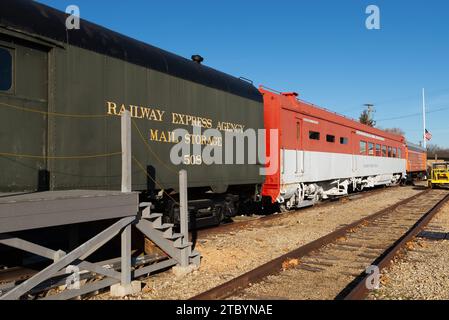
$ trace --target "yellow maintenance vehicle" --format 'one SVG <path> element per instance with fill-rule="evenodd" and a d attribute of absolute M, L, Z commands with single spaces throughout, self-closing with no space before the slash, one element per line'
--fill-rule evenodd
<path fill-rule="evenodd" d="M 449 162 L 443 162 L 439 163 L 434 163 L 431 168 L 428 183 L 429 187 L 433 189 L 433 188 L 440 187 L 449 187 Z"/>

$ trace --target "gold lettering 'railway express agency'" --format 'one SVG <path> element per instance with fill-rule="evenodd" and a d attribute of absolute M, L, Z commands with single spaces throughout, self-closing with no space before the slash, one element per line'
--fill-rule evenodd
<path fill-rule="evenodd" d="M 169 113 L 165 111 L 155 108 L 138 106 L 132 105 L 118 104 L 114 102 L 106 102 L 107 114 L 110 115 L 120 116 L 127 110 L 129 110 L 132 118 L 150 120 L 148 121 L 163 122 L 169 120 L 173 125 L 194 126 L 198 126 L 207 129 L 216 129 L 220 131 L 231 132 L 244 132 L 245 125 L 232 123 L 219 121 L 214 127 L 214 122 L 212 119 L 173 112 Z M 166 140 L 170 140 L 168 136 Z"/>

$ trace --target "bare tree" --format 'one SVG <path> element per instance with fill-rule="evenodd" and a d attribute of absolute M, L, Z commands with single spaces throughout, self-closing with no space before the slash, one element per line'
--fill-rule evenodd
<path fill-rule="evenodd" d="M 401 129 L 396 127 L 397 128 L 392 128 L 382 129 L 385 131 L 390 133 L 399 135 L 404 136 L 405 136 L 405 134 L 404 130 Z"/>
<path fill-rule="evenodd" d="M 437 152 L 441 150 L 441 149 L 438 145 L 434 144 L 428 144 L 427 147 L 428 152 L 431 153 L 435 154 Z"/>
<path fill-rule="evenodd" d="M 438 158 L 443 159 L 449 160 L 449 149 L 447 148 L 443 148 L 437 145 L 433 144 L 429 144 L 427 147 L 428 152 L 427 153 L 429 158 L 435 158 L 435 156 L 438 156 Z"/>

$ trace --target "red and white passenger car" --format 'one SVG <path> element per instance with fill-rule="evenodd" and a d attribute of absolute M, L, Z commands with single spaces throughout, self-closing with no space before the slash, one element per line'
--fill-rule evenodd
<path fill-rule="evenodd" d="M 399 183 L 406 175 L 405 138 L 401 136 L 385 132 L 331 112 L 308 103 L 298 100 L 298 93 L 280 93 L 261 87 L 260 90 L 264 97 L 265 126 L 267 130 L 272 129 L 279 129 L 279 147 L 277 151 L 280 161 L 279 168 L 275 174 L 267 176 L 262 192 L 263 196 L 271 198 L 272 202 L 277 202 L 281 204 L 287 209 L 299 208 L 330 197 L 345 195 L 351 190 L 359 190 L 380 185 L 390 185 Z M 266 151 L 269 153 L 270 145 Z"/>

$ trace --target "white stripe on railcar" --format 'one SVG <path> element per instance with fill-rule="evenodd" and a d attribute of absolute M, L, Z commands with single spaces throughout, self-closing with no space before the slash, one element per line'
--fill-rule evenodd
<path fill-rule="evenodd" d="M 344 188 L 347 192 L 347 187 L 337 188 L 337 191 L 328 183 L 338 181 L 338 184 L 343 183 L 360 183 L 361 188 L 393 183 L 396 182 L 398 177 L 405 177 L 406 171 L 406 160 L 403 159 L 358 155 L 290 150 L 281 150 L 281 193 L 279 201 L 282 202 L 291 198 L 301 189 L 314 184 L 317 188 L 322 188 L 322 196 L 342 194 Z"/>

